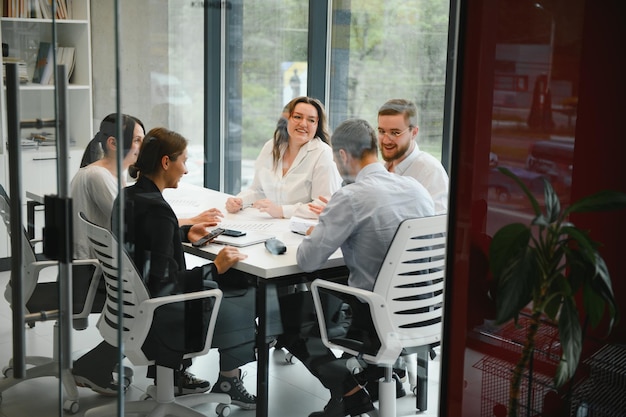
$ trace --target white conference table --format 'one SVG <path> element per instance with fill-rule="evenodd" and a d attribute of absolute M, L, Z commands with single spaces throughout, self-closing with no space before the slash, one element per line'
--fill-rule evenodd
<path fill-rule="evenodd" d="M 290 221 L 285 219 L 276 219 L 253 208 L 247 208 L 236 214 L 227 213 L 225 203 L 229 195 L 216 191 L 188 184 L 180 183 L 178 189 L 167 189 L 162 193 L 178 217 L 191 217 L 209 208 L 217 208 L 225 215 L 220 226 L 227 228 L 253 232 L 256 231 L 270 234 L 283 242 L 287 248 L 286 254 L 274 255 L 266 251 L 264 243 L 239 248 L 241 252 L 248 255 L 247 259 L 238 262 L 233 268 L 248 274 L 252 284 L 256 286 L 256 313 L 258 318 L 257 341 L 257 402 L 256 417 L 268 417 L 268 385 L 269 345 L 273 337 L 283 330 L 279 323 L 270 323 L 270 317 L 278 317 L 278 306 L 268 303 L 268 297 L 276 297 L 276 287 L 309 281 L 319 277 L 329 279 L 345 277 L 347 272 L 340 249 L 334 253 L 323 267 L 313 273 L 307 274 L 298 267 L 296 259 L 297 248 L 304 236 L 290 232 Z M 198 249 L 188 244 L 184 244 L 186 252 L 212 261 L 224 245 L 212 243 Z"/>

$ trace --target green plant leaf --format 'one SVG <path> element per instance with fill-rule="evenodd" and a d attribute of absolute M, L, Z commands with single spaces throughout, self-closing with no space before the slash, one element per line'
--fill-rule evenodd
<path fill-rule="evenodd" d="M 508 169 L 504 167 L 498 167 L 497 169 L 502 173 L 515 181 L 522 190 L 529 200 L 532 206 L 535 213 L 535 216 L 539 216 L 541 213 L 540 207 L 536 199 L 530 191 L 522 181 L 513 173 Z"/>
<path fill-rule="evenodd" d="M 543 310 L 547 317 L 555 321 L 560 308 L 562 301 L 562 296 L 559 294 L 553 294 L 547 301 L 544 306 Z"/>
<path fill-rule="evenodd" d="M 531 223 L 533 225 L 541 227 L 547 227 L 551 224 L 549 220 L 544 214 L 540 214 L 534 218 Z"/>
<path fill-rule="evenodd" d="M 545 297 L 546 298 L 543 307 L 543 312 L 552 320 L 555 322 L 561 306 L 563 297 L 571 297 L 572 293 L 570 284 L 563 274 L 559 273 L 553 280 Z"/>
<path fill-rule="evenodd" d="M 591 282 L 583 284 L 583 305 L 586 312 L 589 318 L 592 327 L 597 327 L 601 320 L 604 314 L 605 307 L 605 303 L 603 298 L 593 287 Z"/>
<path fill-rule="evenodd" d="M 606 264 L 602 257 L 598 254 L 596 254 L 596 260 L 595 264 L 596 268 L 596 273 L 592 280 L 592 285 L 596 293 L 600 295 L 606 303 L 609 311 L 610 320 L 608 332 L 610 332 L 615 323 L 619 320 L 619 314 L 618 307 L 615 300 L 610 277 Z"/>
<path fill-rule="evenodd" d="M 575 294 L 583 285 L 586 281 L 590 283 L 595 271 L 595 266 L 587 256 L 579 251 L 567 249 L 566 252 L 566 262 L 569 267 L 568 276 L 569 284 L 572 290 L 572 294 Z"/>
<path fill-rule="evenodd" d="M 513 258 L 521 257 L 524 250 L 528 247 L 531 234 L 530 230 L 527 226 L 520 223 L 513 223 L 503 227 L 495 233 L 492 239 L 489 250 L 489 260 L 491 269 L 494 277 L 498 277 L 502 275 L 502 271 L 508 266 Z"/>
<path fill-rule="evenodd" d="M 582 333 L 577 310 L 572 297 L 566 297 L 561 308 L 558 325 L 559 329 L 559 334 L 562 350 L 562 357 L 557 369 L 555 377 L 555 386 L 560 387 L 573 376 L 578 365 L 582 348 Z"/>
<path fill-rule="evenodd" d="M 574 251 L 579 252 L 587 258 L 590 263 L 595 265 L 595 255 L 597 252 L 597 244 L 590 238 L 588 233 L 574 226 L 567 226 L 561 228 L 561 232 L 567 235 L 571 238 L 578 244 L 579 248 L 578 249 L 573 249 Z"/>
<path fill-rule="evenodd" d="M 620 192 L 609 190 L 604 190 L 594 194 L 584 197 L 570 205 L 564 212 L 565 216 L 574 213 L 605 211 L 620 209 L 626 207 L 626 194 Z"/>
<path fill-rule="evenodd" d="M 552 223 L 556 221 L 559 217 L 561 210 L 560 200 L 557 195 L 549 181 L 545 178 L 543 178 L 544 186 L 544 200 L 546 211 L 547 222 Z"/>
<path fill-rule="evenodd" d="M 513 319 L 517 322 L 518 314 L 532 299 L 532 291 L 535 286 L 534 282 L 539 274 L 534 249 L 527 247 L 516 257 L 510 259 L 510 262 L 497 278 L 495 276 L 497 288 L 496 307 L 496 323 L 501 324 Z"/>

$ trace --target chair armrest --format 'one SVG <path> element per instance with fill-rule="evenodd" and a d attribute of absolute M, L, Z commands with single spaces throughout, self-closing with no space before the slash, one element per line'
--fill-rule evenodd
<path fill-rule="evenodd" d="M 87 294 L 83 304 L 83 308 L 81 312 L 74 311 L 73 314 L 74 319 L 85 319 L 92 313 L 92 309 L 102 274 L 102 269 L 98 259 L 85 259 L 83 260 L 74 260 L 72 263 L 73 266 L 93 266 L 94 270 L 89 281 L 89 286 Z M 78 277 L 73 273 L 72 277 L 75 283 Z M 77 330 L 81 330 L 84 328 L 77 328 Z"/>
<path fill-rule="evenodd" d="M 200 299 L 214 298 L 213 312 L 218 313 L 222 297 L 222 291 L 218 289 L 212 289 L 194 292 L 147 299 L 140 304 L 137 310 L 139 314 L 136 318 L 136 322 L 134 327 L 131 332 L 132 336 L 126 342 L 125 353 L 133 363 L 146 363 L 148 360 L 143 353 L 141 348 L 151 328 L 155 310 L 160 307 L 170 304 Z M 207 335 L 207 340 L 211 340 L 213 335 L 217 314 L 211 314 Z M 200 352 L 195 352 L 188 357 L 202 355 L 208 352 L 211 347 L 211 343 L 205 343 L 204 349 Z"/>
<path fill-rule="evenodd" d="M 318 279 L 312 282 L 311 288 L 321 333 L 322 340 L 325 345 L 332 349 L 339 349 L 349 353 L 355 356 L 361 356 L 367 361 L 382 364 L 393 364 L 401 352 L 402 347 L 395 334 L 392 320 L 385 299 L 379 294 L 369 291 L 334 282 Z M 381 342 L 381 346 L 376 355 L 364 354 L 355 349 L 355 345 L 354 341 L 349 341 L 344 345 L 339 343 L 339 339 L 329 340 L 324 318 L 323 307 L 319 293 L 320 289 L 330 290 L 342 294 L 350 295 L 368 304 L 372 316 L 372 320 L 378 336 Z"/>

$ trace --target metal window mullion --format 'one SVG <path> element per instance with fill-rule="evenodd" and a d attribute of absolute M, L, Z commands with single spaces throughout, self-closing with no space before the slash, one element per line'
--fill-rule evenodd
<path fill-rule="evenodd" d="M 327 106 L 328 91 L 330 72 L 330 37 L 332 0 L 309 0 L 309 7 L 308 55 L 307 61 L 307 95 L 318 99 Z"/>

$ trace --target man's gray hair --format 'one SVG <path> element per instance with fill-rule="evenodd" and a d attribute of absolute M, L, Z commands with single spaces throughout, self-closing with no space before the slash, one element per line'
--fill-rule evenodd
<path fill-rule="evenodd" d="M 360 119 L 348 119 L 340 124 L 334 131 L 331 140 L 333 150 L 337 152 L 342 149 L 352 156 L 360 159 L 364 153 L 378 153 L 378 143 L 376 134 L 372 126 L 366 120 Z"/>

